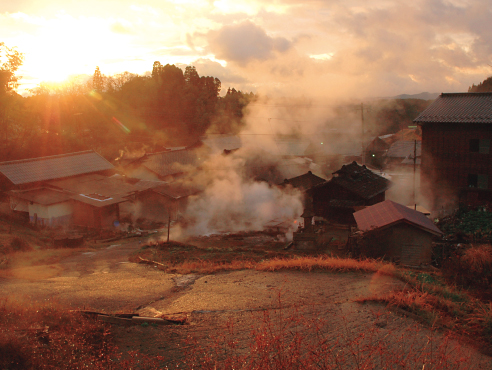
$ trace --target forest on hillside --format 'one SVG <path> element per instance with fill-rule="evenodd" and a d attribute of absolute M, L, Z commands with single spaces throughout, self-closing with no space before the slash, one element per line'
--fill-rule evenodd
<path fill-rule="evenodd" d="M 194 66 L 187 66 L 184 70 L 174 65 L 154 62 L 151 73 L 140 75 L 128 72 L 106 76 L 97 66 L 91 78 L 76 76 L 61 84 L 42 83 L 30 91 L 30 96 L 21 96 L 16 91 L 19 78 L 16 73 L 23 62 L 23 54 L 0 43 L 0 161 L 28 158 L 93 149 L 110 160 L 117 157 L 121 149 L 143 148 L 147 151 L 157 151 L 167 146 L 185 146 L 195 144 L 205 133 L 224 134 L 238 134 L 245 125 L 244 115 L 245 109 L 250 103 L 261 104 L 269 98 L 229 88 L 224 95 L 219 78 L 211 76 L 200 76 Z M 367 134 L 374 136 L 396 132 L 413 124 L 412 120 L 432 102 L 414 99 L 387 99 L 369 102 L 364 110 L 364 116 Z M 335 127 L 338 121 L 359 126 L 361 111 L 356 103 L 333 107 L 333 113 L 326 117 L 326 126 Z"/>

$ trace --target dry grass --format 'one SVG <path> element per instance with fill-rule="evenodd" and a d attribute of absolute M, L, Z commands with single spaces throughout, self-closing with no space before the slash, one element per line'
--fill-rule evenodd
<path fill-rule="evenodd" d="M 376 272 L 380 270 L 385 271 L 389 270 L 384 268 L 386 264 L 378 260 L 373 260 L 369 259 L 363 260 L 358 260 L 346 258 L 336 258 L 324 256 L 303 256 L 305 257 L 283 258 L 277 258 L 261 262 L 256 265 L 255 269 L 263 271 L 295 270 L 306 271 L 320 271 L 318 270 L 334 272 Z"/>
<path fill-rule="evenodd" d="M 487 364 L 477 357 L 472 358 L 472 353 L 463 348 L 449 336 L 439 336 L 432 330 L 423 332 L 417 325 L 408 327 L 403 333 L 399 330 L 394 332 L 390 327 L 381 328 L 376 324 L 359 331 L 352 329 L 344 317 L 340 317 L 341 329 L 334 333 L 332 325 L 318 314 L 311 318 L 305 317 L 296 310 L 290 313 L 279 310 L 273 313 L 265 312 L 262 320 L 258 319 L 249 339 L 239 342 L 232 322 L 222 329 L 221 334 L 211 338 L 211 342 L 204 346 L 195 338 L 190 337 L 184 368 L 216 369 L 243 369 L 247 370 L 260 369 L 276 370 L 285 369 L 409 369 L 461 369 L 465 363 L 467 369 L 476 369 L 487 368 Z"/>
<path fill-rule="evenodd" d="M 462 258 L 462 263 L 466 264 L 469 269 L 473 272 L 477 273 L 481 273 L 485 270 L 489 271 L 492 266 L 492 246 L 488 245 L 482 245 L 478 246 L 472 247 L 466 250 Z"/>
<path fill-rule="evenodd" d="M 109 326 L 84 316 L 52 302 L 44 303 L 33 303 L 29 300 L 16 300 L 4 298 L 0 300 L 0 368 L 12 370 L 39 369 L 156 369 L 160 358 L 150 359 L 138 353 L 130 353 L 123 359 L 117 348 L 112 343 L 112 338 Z"/>

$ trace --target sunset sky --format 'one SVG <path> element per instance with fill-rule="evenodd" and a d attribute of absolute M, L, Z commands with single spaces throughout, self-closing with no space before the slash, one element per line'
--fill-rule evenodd
<path fill-rule="evenodd" d="M 20 91 L 44 80 L 61 80 L 72 74 L 92 74 L 97 65 L 105 75 L 127 71 L 140 74 L 151 71 L 153 62 L 175 64 L 183 68 L 187 65 L 195 65 L 200 75 L 211 75 L 221 80 L 223 91 L 230 87 L 269 94 L 335 97 L 365 97 L 388 96 L 405 93 L 466 91 L 472 83 L 477 84 L 492 74 L 492 2 L 481 0 L 425 0 L 403 1 L 368 0 L 252 0 L 248 1 L 228 0 L 172 0 L 168 1 L 148 0 L 13 0 L 0 2 L 0 41 L 25 53 L 25 62 L 18 74 L 22 76 Z"/>

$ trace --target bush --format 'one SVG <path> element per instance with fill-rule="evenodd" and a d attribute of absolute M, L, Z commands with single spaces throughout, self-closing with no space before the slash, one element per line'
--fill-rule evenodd
<path fill-rule="evenodd" d="M 451 280 L 455 283 L 467 287 L 471 287 L 489 290 L 492 282 L 492 246 L 488 245 L 481 245 L 479 246 L 473 246 L 465 250 L 461 253 L 456 253 L 446 261 L 443 264 L 443 274 L 446 278 Z"/>
<path fill-rule="evenodd" d="M 28 251 L 33 249 L 31 247 L 27 241 L 19 237 L 15 237 L 11 240 L 10 244 L 10 247 L 12 251 Z"/>

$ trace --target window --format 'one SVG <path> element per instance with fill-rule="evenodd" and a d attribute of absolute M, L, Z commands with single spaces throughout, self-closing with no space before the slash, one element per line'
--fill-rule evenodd
<path fill-rule="evenodd" d="M 470 139 L 470 152 L 479 152 L 479 144 L 480 140 L 478 139 Z"/>
<path fill-rule="evenodd" d="M 478 185 L 478 175 L 474 174 L 469 174 L 468 177 L 468 187 L 472 187 L 476 188 Z"/>
<path fill-rule="evenodd" d="M 470 187 L 482 189 L 488 189 L 488 175 L 480 174 L 469 174 L 468 177 L 468 187 Z"/>
<path fill-rule="evenodd" d="M 490 139 L 470 139 L 469 144 L 469 148 L 471 153 L 472 152 L 484 154 L 489 154 L 490 150 Z"/>

